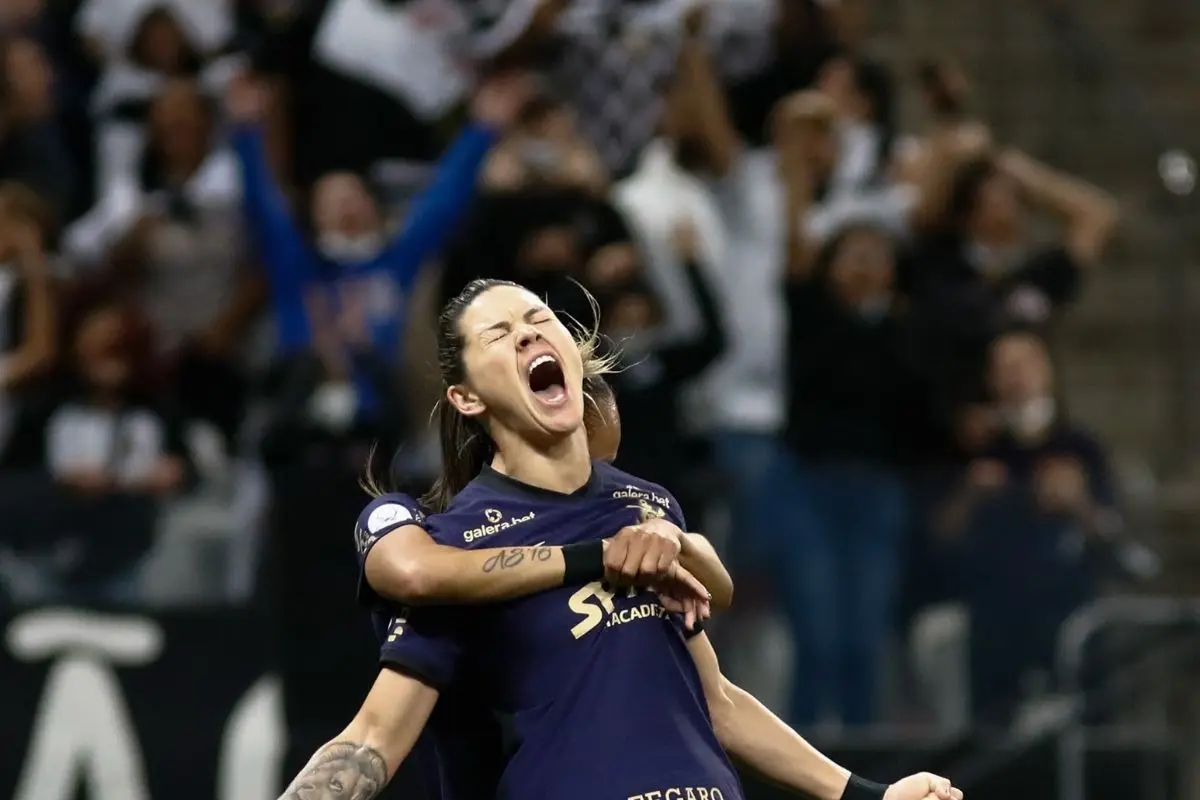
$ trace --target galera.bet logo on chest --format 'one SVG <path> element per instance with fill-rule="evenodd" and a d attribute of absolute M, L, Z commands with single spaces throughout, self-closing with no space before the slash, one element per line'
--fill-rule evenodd
<path fill-rule="evenodd" d="M 531 511 L 522 516 L 512 516 L 505 520 L 502 511 L 492 508 L 484 509 L 485 524 L 463 531 L 464 542 L 469 543 L 492 535 L 496 533 L 530 521 L 535 518 L 535 513 Z"/>
<path fill-rule="evenodd" d="M 612 495 L 613 499 L 627 499 L 637 501 L 625 507 L 638 510 L 639 522 L 644 522 L 651 519 L 662 518 L 666 517 L 666 509 L 670 509 L 671 503 L 670 498 L 648 490 L 632 485 L 627 485 L 622 488 L 614 491 Z"/>

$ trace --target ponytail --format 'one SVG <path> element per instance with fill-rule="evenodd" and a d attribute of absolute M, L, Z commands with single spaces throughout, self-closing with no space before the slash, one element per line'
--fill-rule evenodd
<path fill-rule="evenodd" d="M 420 500 L 421 504 L 433 513 L 444 511 L 456 495 L 472 481 L 491 460 L 494 453 L 494 445 L 478 420 L 462 415 L 443 398 L 435 409 L 442 462 L 441 473 L 431 488 Z"/>

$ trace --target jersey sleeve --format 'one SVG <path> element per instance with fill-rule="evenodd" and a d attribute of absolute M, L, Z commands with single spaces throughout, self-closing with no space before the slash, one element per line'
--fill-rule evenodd
<path fill-rule="evenodd" d="M 460 618 L 453 608 L 423 607 L 414 609 L 405 609 L 390 618 L 381 643 L 380 664 L 416 678 L 437 690 L 453 682 L 458 673 L 465 650 L 463 643 L 464 632 L 459 627 Z"/>
<path fill-rule="evenodd" d="M 424 515 L 416 501 L 407 495 L 398 493 L 389 493 L 373 499 L 359 515 L 354 532 L 359 569 L 357 596 L 360 603 L 369 607 L 379 607 L 383 600 L 368 584 L 365 573 L 366 558 L 373 547 L 385 536 L 406 525 L 424 525 Z"/>

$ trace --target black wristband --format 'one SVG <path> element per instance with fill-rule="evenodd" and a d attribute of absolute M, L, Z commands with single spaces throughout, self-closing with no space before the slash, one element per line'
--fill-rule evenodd
<path fill-rule="evenodd" d="M 889 786 L 864 779 L 859 776 L 852 774 L 841 796 L 841 800 L 882 800 Z"/>
<path fill-rule="evenodd" d="M 577 585 L 603 579 L 605 574 L 603 540 L 597 540 L 563 546 L 562 550 L 564 565 L 563 585 Z"/>

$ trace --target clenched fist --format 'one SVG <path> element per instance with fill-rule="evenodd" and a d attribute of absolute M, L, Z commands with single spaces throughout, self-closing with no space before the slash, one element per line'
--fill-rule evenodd
<path fill-rule="evenodd" d="M 884 800 L 963 800 L 963 792 L 952 786 L 949 779 L 925 772 L 921 772 L 907 777 L 890 785 L 884 796 Z"/>

